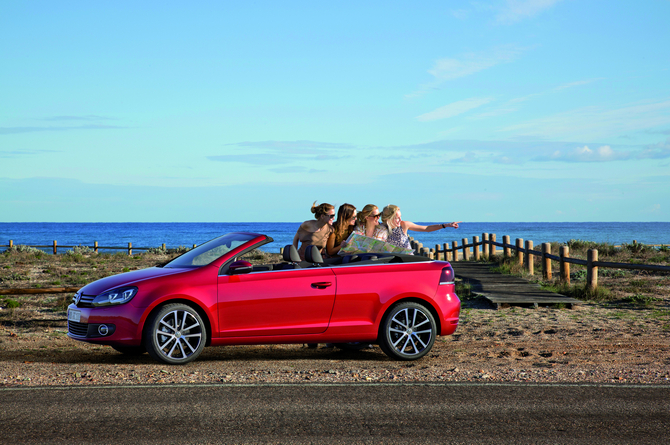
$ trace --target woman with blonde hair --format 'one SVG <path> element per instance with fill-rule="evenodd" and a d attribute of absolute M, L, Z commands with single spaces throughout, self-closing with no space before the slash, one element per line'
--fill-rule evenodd
<path fill-rule="evenodd" d="M 357 218 L 356 208 L 350 204 L 346 203 L 341 205 L 338 209 L 336 222 L 333 225 L 333 230 L 328 239 L 326 247 L 326 252 L 329 257 L 335 257 L 342 247 L 346 246 L 346 240 L 353 231 Z"/>
<path fill-rule="evenodd" d="M 314 215 L 316 219 L 306 221 L 301 224 L 294 237 L 293 242 L 294 247 L 297 249 L 301 259 L 305 260 L 305 251 L 308 245 L 312 245 L 317 246 L 321 252 L 325 247 L 328 239 L 333 230 L 332 226 L 335 214 L 333 205 L 327 203 L 323 203 L 316 207 L 316 200 L 311 207 L 311 211 Z M 298 250 L 298 242 L 302 243 Z"/>
<path fill-rule="evenodd" d="M 370 204 L 368 204 L 358 213 L 356 226 L 354 228 L 353 233 L 377 239 L 383 241 L 387 241 L 388 231 L 383 226 L 379 225 L 379 221 L 380 213 L 377 206 Z"/>
<path fill-rule="evenodd" d="M 387 235 L 387 242 L 403 248 L 411 249 L 411 245 L 407 234 L 408 230 L 424 232 L 431 232 L 443 229 L 447 227 L 459 228 L 459 222 L 436 224 L 427 226 L 419 225 L 409 221 L 403 221 L 401 217 L 401 212 L 399 206 L 388 204 L 383 210 L 381 218 L 386 227 Z"/>

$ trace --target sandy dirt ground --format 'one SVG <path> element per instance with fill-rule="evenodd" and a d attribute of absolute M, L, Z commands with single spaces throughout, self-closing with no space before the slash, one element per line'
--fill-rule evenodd
<path fill-rule="evenodd" d="M 133 357 L 124 356 L 109 347 L 92 345 L 68 339 L 64 312 L 27 304 L 10 314 L 7 308 L 2 309 L 0 332 L 0 387 L 31 386 L 203 383 L 395 382 L 526 382 L 670 384 L 670 312 L 665 308 L 623 308 L 591 304 L 578 305 L 575 309 L 510 307 L 496 310 L 480 297 L 464 302 L 460 325 L 454 336 L 438 338 L 432 351 L 425 358 L 411 362 L 392 361 L 377 347 L 354 352 L 321 346 L 311 350 L 304 345 L 231 346 L 207 348 L 197 361 L 183 366 L 171 366 L 155 362 L 147 354 Z M 58 295 L 42 295 L 39 299 L 58 299 Z"/>

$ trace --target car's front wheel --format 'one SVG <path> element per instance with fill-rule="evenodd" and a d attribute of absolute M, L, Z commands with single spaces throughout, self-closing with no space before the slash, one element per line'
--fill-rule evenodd
<path fill-rule="evenodd" d="M 207 336 L 205 324 L 197 311 L 193 308 L 184 304 L 168 304 L 152 314 L 149 318 L 144 333 L 144 342 L 148 353 L 155 359 L 170 364 L 184 364 L 196 359 L 204 348 Z"/>
<path fill-rule="evenodd" d="M 414 360 L 422 357 L 430 351 L 435 341 L 437 326 L 433 315 L 424 305 L 413 302 L 404 302 L 391 308 L 384 319 L 380 328 L 379 339 L 380 348 L 390 357 L 398 360 Z"/>

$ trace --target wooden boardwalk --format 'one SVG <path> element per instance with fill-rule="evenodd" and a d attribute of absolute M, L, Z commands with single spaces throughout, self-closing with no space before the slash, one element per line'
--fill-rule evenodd
<path fill-rule="evenodd" d="M 493 263 L 469 262 L 459 261 L 451 263 L 456 277 L 471 285 L 472 293 L 483 296 L 499 308 L 504 304 L 531 304 L 536 307 L 541 304 L 568 304 L 571 308 L 582 301 L 556 293 L 544 290 L 537 284 L 532 283 L 522 278 L 503 274 L 492 271 Z"/>

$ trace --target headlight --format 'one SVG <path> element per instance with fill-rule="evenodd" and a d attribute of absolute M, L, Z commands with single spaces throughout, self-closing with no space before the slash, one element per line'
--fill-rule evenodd
<path fill-rule="evenodd" d="M 136 294 L 139 288 L 133 287 L 122 287 L 105 292 L 97 296 L 92 302 L 93 306 L 106 306 L 123 304 L 129 302 Z"/>

